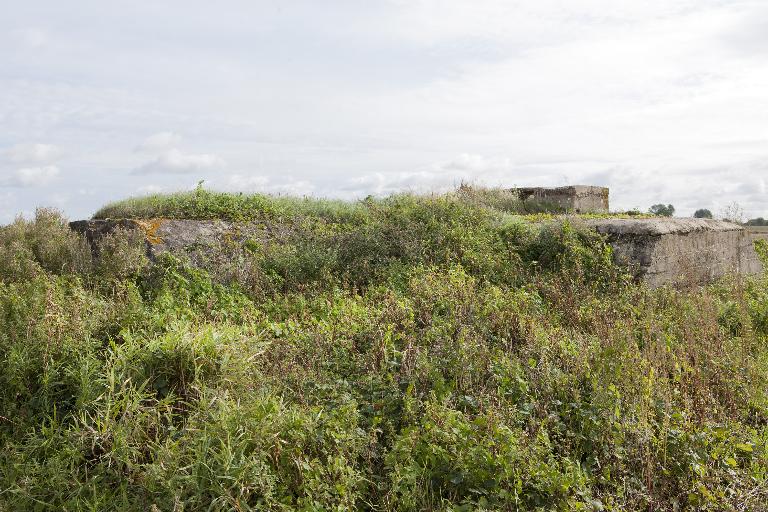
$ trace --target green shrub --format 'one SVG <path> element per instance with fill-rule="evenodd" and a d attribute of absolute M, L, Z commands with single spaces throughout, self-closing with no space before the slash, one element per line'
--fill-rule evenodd
<path fill-rule="evenodd" d="M 768 289 L 765 276 L 726 278 L 704 288 L 649 290 L 614 265 L 607 243 L 573 218 L 518 216 L 516 199 L 506 193 L 465 189 L 443 196 L 402 195 L 351 203 L 196 192 L 148 198 L 110 206 L 103 215 L 259 218 L 269 236 L 220 247 L 194 262 L 164 253 L 148 265 L 141 237 L 125 232 L 105 238 L 95 252 L 54 213 L 42 209 L 31 222 L 20 219 L 0 231 L 0 510 L 761 510 L 768 499 Z"/>
<path fill-rule="evenodd" d="M 41 276 L 26 282 L 6 284 L 0 282 L 0 359 L 3 365 L 0 380 L 3 392 L 0 398 L 0 416 L 7 418 L 0 428 L 10 428 L 9 432 L 22 432 L 31 425 L 44 422 L 51 415 L 68 413 L 89 402 L 95 393 L 92 380 L 102 369 L 96 353 L 103 342 L 97 335 L 105 320 L 109 306 L 107 302 L 86 292 L 77 280 Z"/>
<path fill-rule="evenodd" d="M 85 239 L 71 231 L 63 217 L 55 210 L 40 208 L 36 211 L 34 220 L 28 221 L 20 217 L 12 224 L 0 227 L 0 276 L 4 281 L 23 280 L 42 271 L 46 271 L 58 274 L 71 273 L 87 273 L 91 265 L 91 251 Z"/>
<path fill-rule="evenodd" d="M 321 200 L 309 198 L 277 197 L 261 194 L 233 194 L 214 192 L 198 187 L 195 191 L 177 193 L 168 195 L 158 194 L 129 199 L 106 205 L 94 214 L 95 219 L 113 218 L 154 218 L 223 219 L 236 221 L 251 220 L 281 220 L 289 222 L 304 218 L 316 218 L 344 222 L 355 221 L 364 216 L 364 207 L 336 200 Z"/>
<path fill-rule="evenodd" d="M 392 481 L 390 494 L 387 498 L 388 507 L 394 510 L 436 510 L 457 507 L 461 510 L 491 509 L 522 510 L 573 510 L 587 508 L 589 492 L 585 485 L 587 479 L 578 466 L 563 458 L 560 463 L 554 458 L 546 439 L 528 439 L 524 431 L 509 428 L 494 414 L 482 414 L 470 419 L 460 412 L 429 402 L 418 427 L 404 429 L 387 458 Z"/>
<path fill-rule="evenodd" d="M 148 264 L 143 233 L 137 230 L 126 230 L 118 229 L 100 239 L 97 246 L 98 254 L 94 270 L 99 276 L 99 281 L 108 283 L 137 277 Z"/>

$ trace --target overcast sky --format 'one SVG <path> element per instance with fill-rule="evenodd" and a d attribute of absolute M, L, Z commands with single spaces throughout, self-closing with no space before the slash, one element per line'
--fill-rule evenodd
<path fill-rule="evenodd" d="M 191 188 L 202 178 L 209 188 L 352 198 L 405 190 L 443 190 L 467 181 L 496 186 L 585 184 L 610 185 L 613 208 L 646 210 L 653 202 L 673 203 L 681 216 L 706 206 L 716 213 L 735 200 L 752 216 L 768 216 L 768 1 L 690 0 L 513 0 L 162 1 L 0 0 L 0 223 L 44 205 L 60 208 L 72 219 L 90 216 L 103 203 L 130 195 Z"/>

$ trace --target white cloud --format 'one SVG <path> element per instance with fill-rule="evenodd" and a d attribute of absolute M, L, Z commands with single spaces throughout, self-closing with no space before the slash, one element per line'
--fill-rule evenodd
<path fill-rule="evenodd" d="M 642 2 L 617 2 L 613 0 L 580 0 L 576 2 L 564 2 L 560 0 L 542 0 L 515 2 L 504 0 L 485 0 L 477 2 L 468 2 L 464 0 L 390 0 L 397 7 L 396 14 L 383 20 L 381 26 L 398 37 L 433 46 L 445 42 L 473 39 L 486 40 L 499 43 L 512 43 L 516 46 L 547 46 L 570 40 L 619 31 L 627 32 L 638 26 L 666 20 L 678 20 L 689 14 L 719 8 L 726 12 L 753 11 L 760 3 L 750 1 L 739 3 L 717 0 L 646 0 Z"/>
<path fill-rule="evenodd" d="M 60 151 L 58 147 L 54 145 L 37 143 L 33 144 L 20 144 L 13 146 L 2 152 L 10 162 L 21 163 L 47 163 L 52 161 L 60 156 Z"/>
<path fill-rule="evenodd" d="M 60 187 L 70 191 L 88 183 L 96 194 L 67 203 L 71 216 L 85 215 L 119 194 L 134 192 L 147 178 L 135 174 L 156 173 L 151 181 L 169 191 L 199 180 L 233 190 L 285 191 L 350 197 L 409 189 L 444 189 L 464 180 L 494 185 L 594 183 L 612 186 L 611 202 L 621 208 L 671 201 L 681 213 L 737 199 L 752 216 L 768 216 L 761 192 L 768 181 L 768 168 L 751 162 L 768 161 L 766 122 L 768 107 L 768 10 L 763 0 L 650 0 L 643 2 L 535 0 L 393 0 L 381 2 L 290 2 L 278 9 L 265 9 L 261 2 L 242 2 L 237 9 L 222 10 L 206 3 L 134 2 L 115 9 L 106 2 L 92 2 L 70 10 L 51 0 L 41 0 L 56 21 L 55 32 L 42 25 L 38 3 L 11 2 L 0 20 L 0 124 L 4 144 L 48 138 L 66 145 L 66 156 L 48 157 L 34 150 L 12 163 L 9 153 L 1 154 L 0 171 L 57 165 L 71 173 Z M 53 200 L 53 190 L 14 190 L 14 208 L 27 209 Z M 179 134 L 157 128 L 182 130 L 196 145 L 183 146 Z M 172 37 L 147 40 L 147 36 L 170 29 Z M 153 133 L 132 152 L 124 147 Z M 121 37 L 104 37 L 117 26 Z M 236 168 L 235 178 L 223 174 Z"/>
<path fill-rule="evenodd" d="M 311 196 L 317 192 L 317 186 L 311 181 L 295 179 L 297 180 L 291 180 L 281 183 L 273 184 L 264 191 L 272 194 L 277 194 L 295 196 Z"/>
<path fill-rule="evenodd" d="M 57 166 L 49 165 L 51 166 L 29 167 L 18 169 L 5 178 L 0 178 L 0 186 L 13 187 L 36 187 L 48 185 L 58 176 L 60 172 Z"/>
<path fill-rule="evenodd" d="M 248 175 L 235 174 L 228 177 L 224 187 L 231 190 L 245 191 L 262 190 L 269 185 L 270 181 L 268 177 L 261 175 L 254 176 Z"/>
<path fill-rule="evenodd" d="M 212 154 L 188 154 L 174 148 L 168 150 L 153 160 L 134 170 L 132 174 L 189 174 L 220 169 L 226 165 L 223 159 L 216 155 Z"/>
<path fill-rule="evenodd" d="M 139 194 L 144 195 L 154 194 L 161 193 L 166 191 L 166 187 L 158 185 L 152 184 L 148 184 L 137 188 L 136 190 Z"/>
<path fill-rule="evenodd" d="M 222 183 L 212 182 L 211 186 L 222 190 L 236 192 L 258 192 L 263 193 L 302 196 L 310 195 L 318 191 L 315 184 L 309 181 L 299 179 L 289 176 L 282 176 L 280 180 L 276 182 L 268 176 L 261 175 L 232 174 Z"/>
<path fill-rule="evenodd" d="M 11 39 L 19 45 L 26 48 L 36 49 L 46 45 L 49 41 L 49 37 L 46 31 L 38 28 L 23 28 L 21 29 L 16 29 L 11 31 L 10 34 Z"/>
<path fill-rule="evenodd" d="M 54 163 L 59 159 L 61 152 L 57 146 L 48 144 L 34 143 L 30 144 L 18 144 L 0 151 L 0 163 L 2 167 L 8 169 L 4 172 L 0 172 L 0 187 L 30 188 L 48 185 L 60 174 L 60 168 Z"/>
<path fill-rule="evenodd" d="M 423 170 L 424 171 L 385 173 L 377 172 L 361 176 L 350 180 L 339 188 L 343 191 L 348 192 L 355 196 L 360 196 L 371 194 L 378 196 L 401 192 L 411 192 L 415 193 L 431 191 L 439 192 L 454 188 L 470 177 L 467 173 L 445 172 Z"/>
<path fill-rule="evenodd" d="M 181 142 L 182 138 L 179 134 L 169 131 L 162 131 L 154 134 L 148 137 L 139 145 L 134 149 L 138 152 L 153 152 L 170 149 Z"/>
<path fill-rule="evenodd" d="M 483 183 L 490 179 L 494 179 L 498 175 L 508 172 L 513 166 L 508 158 L 494 159 L 475 154 L 462 154 L 454 159 L 432 164 L 423 168 L 412 171 L 390 172 L 375 172 L 354 178 L 341 185 L 340 189 L 355 196 L 371 194 L 380 196 L 400 192 L 412 192 L 417 193 L 433 191 L 438 192 L 446 191 L 457 187 L 463 182 Z"/>

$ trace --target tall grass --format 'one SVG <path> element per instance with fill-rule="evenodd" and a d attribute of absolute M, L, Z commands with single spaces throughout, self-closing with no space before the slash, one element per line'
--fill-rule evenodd
<path fill-rule="evenodd" d="M 382 209 L 394 202 L 424 200 L 428 202 L 437 198 L 454 200 L 468 206 L 488 211 L 498 215 L 513 215 L 526 216 L 534 220 L 544 220 L 563 215 L 575 215 L 560 206 L 534 197 L 522 201 L 514 190 L 469 185 L 463 184 L 453 192 L 441 195 L 398 194 L 383 198 L 368 197 L 358 201 L 349 201 L 308 197 L 276 196 L 264 194 L 234 194 L 211 191 L 198 186 L 195 190 L 168 194 L 155 194 L 128 198 L 105 205 L 94 214 L 93 219 L 150 218 L 218 219 L 232 221 L 273 221 L 295 224 L 305 221 L 320 221 L 332 223 L 359 223 L 367 221 L 371 209 Z M 594 217 L 648 217 L 653 216 L 635 211 L 624 212 L 581 214 L 575 216 L 587 218 Z"/>
<path fill-rule="evenodd" d="M 310 217 L 341 222 L 355 221 L 365 212 L 361 204 L 329 199 L 302 198 L 289 196 L 272 196 L 264 194 L 233 194 L 210 191 L 199 187 L 195 190 L 170 194 L 155 194 L 123 200 L 106 205 L 94 214 L 94 219 L 113 218 L 154 218 L 158 217 L 196 219 L 222 219 L 238 221 L 247 220 L 280 220 L 289 221 L 301 217 Z"/>
<path fill-rule="evenodd" d="M 0 227 L 0 510 L 760 510 L 768 500 L 768 344 L 768 288 L 766 278 L 728 278 L 706 288 L 648 290 L 612 264 L 610 249 L 597 235 L 568 220 L 535 225 L 476 201 L 451 195 L 422 198 L 399 196 L 340 208 L 277 201 L 293 228 L 269 240 L 256 240 L 211 256 L 211 273 L 167 254 L 148 266 L 140 241 L 125 231 L 102 242 L 98 259 L 57 213 L 42 209 L 34 219 Z M 147 217 L 162 214 L 147 203 Z"/>

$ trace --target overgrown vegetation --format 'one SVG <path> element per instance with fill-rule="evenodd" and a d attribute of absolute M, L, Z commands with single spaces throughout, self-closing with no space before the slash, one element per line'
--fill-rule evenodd
<path fill-rule="evenodd" d="M 219 249 L 201 269 L 166 254 L 149 266 L 139 239 L 127 231 L 102 240 L 98 259 L 57 213 L 41 209 L 35 217 L 0 229 L 0 510 L 717 510 L 762 510 L 768 499 L 768 347 L 768 279 L 729 279 L 700 290 L 645 289 L 612 263 L 610 250 L 599 236 L 568 219 L 534 223 L 510 214 L 504 198 L 455 194 L 426 197 L 400 196 L 352 204 L 255 196 L 228 196 L 199 192 L 112 205 L 99 216 L 216 216 L 272 222 L 270 238 Z"/>
<path fill-rule="evenodd" d="M 234 194 L 211 191 L 203 188 L 201 182 L 195 190 L 170 194 L 154 194 L 131 198 L 108 204 L 95 213 L 94 219 L 145 218 L 218 219 L 233 221 L 272 221 L 295 224 L 305 219 L 320 220 L 331 222 L 360 222 L 368 219 L 371 207 L 385 206 L 398 198 L 407 200 L 411 195 L 397 196 L 381 199 L 370 196 L 363 201 L 351 202 L 336 200 L 286 196 L 274 196 L 263 194 Z M 522 201 L 513 190 L 473 186 L 464 183 L 455 191 L 442 197 L 459 201 L 463 204 L 507 214 L 543 216 L 553 217 L 553 212 L 561 214 L 570 213 L 555 204 L 532 197 Z M 636 211 L 625 212 L 614 212 L 609 216 L 653 216 Z M 604 217 L 609 214 L 588 214 L 581 217 Z"/>

